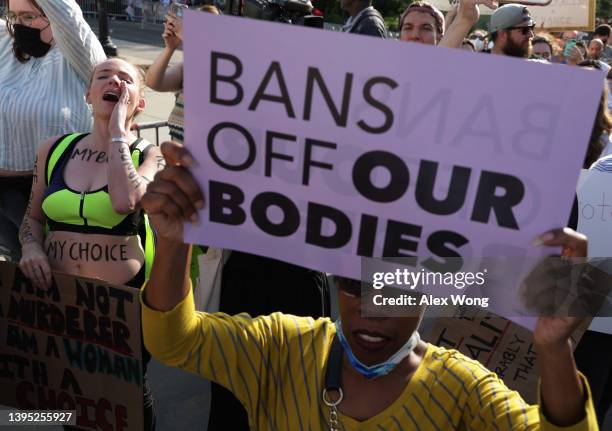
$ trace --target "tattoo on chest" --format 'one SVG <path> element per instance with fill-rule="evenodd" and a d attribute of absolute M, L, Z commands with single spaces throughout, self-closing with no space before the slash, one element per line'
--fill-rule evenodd
<path fill-rule="evenodd" d="M 103 151 L 93 150 L 86 148 L 80 149 L 76 147 L 70 158 L 72 159 L 76 159 L 87 162 L 103 163 L 107 163 L 108 160 L 107 153 Z"/>

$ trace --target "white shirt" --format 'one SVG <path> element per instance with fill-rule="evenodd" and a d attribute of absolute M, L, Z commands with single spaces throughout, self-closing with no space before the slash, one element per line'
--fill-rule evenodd
<path fill-rule="evenodd" d="M 85 101 L 85 92 L 95 65 L 107 58 L 97 38 L 83 17 L 81 9 L 74 0 L 37 0 L 50 21 L 55 44 L 46 55 L 40 58 L 31 58 L 25 63 L 20 63 L 12 53 L 13 40 L 6 30 L 5 22 L 0 19 L 0 170 L 17 171 L 32 170 L 38 146 L 47 138 L 54 135 L 90 131 L 92 126 L 91 111 Z"/>

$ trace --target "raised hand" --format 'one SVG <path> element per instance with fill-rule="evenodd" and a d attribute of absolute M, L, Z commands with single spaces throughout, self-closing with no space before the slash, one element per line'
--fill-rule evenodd
<path fill-rule="evenodd" d="M 166 16 L 165 29 L 167 25 L 167 27 L 174 35 L 178 40 L 180 44 L 183 40 L 182 34 L 183 28 L 183 19 L 170 12 Z"/>
<path fill-rule="evenodd" d="M 109 131 L 112 137 L 119 137 L 124 136 L 128 133 L 130 128 L 128 124 L 129 120 L 128 111 L 129 105 L 131 101 L 129 92 L 125 81 L 121 81 L 120 88 L 121 93 L 118 101 L 115 105 L 109 123 Z"/>
<path fill-rule="evenodd" d="M 547 349 L 560 349 L 566 346 L 572 333 L 585 319 L 585 317 L 551 316 L 541 316 L 538 321 L 534 333 L 534 340 L 537 346 Z M 537 239 L 534 243 L 549 246 L 561 246 L 561 256 L 569 258 L 582 257 L 586 257 L 587 251 L 587 238 L 583 235 L 576 232 L 568 228 L 564 228 L 551 231 L 544 234 Z M 554 295 L 552 291 L 549 294 Z"/>
<path fill-rule="evenodd" d="M 173 21 L 169 21 L 167 17 L 164 23 L 164 30 L 162 34 L 162 37 L 167 48 L 174 50 L 180 45 L 182 41 L 180 37 L 175 33 L 176 26 Z"/>
<path fill-rule="evenodd" d="M 197 224 L 197 209 L 204 208 L 204 197 L 197 183 L 188 168 L 193 165 L 194 161 L 188 150 L 177 142 L 164 142 L 161 146 L 161 150 L 166 162 L 166 167 L 156 175 L 154 181 L 150 183 L 145 194 L 142 199 L 141 204 L 151 221 L 159 237 L 173 242 L 182 242 L 183 224 L 186 220 Z"/>
<path fill-rule="evenodd" d="M 463 20 L 472 24 L 472 25 L 476 23 L 480 16 L 479 5 L 484 5 L 493 10 L 498 7 L 498 2 L 495 0 L 460 0 L 457 10 L 455 19 Z"/>

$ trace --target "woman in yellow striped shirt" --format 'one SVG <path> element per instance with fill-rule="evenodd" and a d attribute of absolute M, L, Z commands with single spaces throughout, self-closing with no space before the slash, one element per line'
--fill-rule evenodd
<path fill-rule="evenodd" d="M 540 368 L 540 404 L 535 406 L 527 405 L 517 392 L 511 391 L 489 369 L 457 352 L 432 345 L 419 340 L 417 329 L 420 317 L 384 318 L 362 318 L 360 311 L 360 299 L 350 282 L 339 282 L 339 300 L 341 323 L 324 318 L 316 320 L 277 313 L 253 318 L 247 315 L 204 314 L 195 311 L 189 276 L 190 247 L 182 243 L 182 222 L 189 219 L 203 203 L 203 196 L 187 167 L 192 156 L 177 143 L 165 143 L 162 148 L 168 166 L 150 185 L 142 204 L 157 229 L 159 243 L 150 280 L 142 295 L 142 313 L 145 343 L 151 354 L 163 363 L 188 370 L 228 387 L 241 401 L 248 412 L 251 429 L 261 430 L 364 430 L 598 430 L 587 382 L 576 369 L 568 337 L 581 319 L 574 318 L 540 318 L 534 334 Z M 585 255 L 586 240 L 573 232 L 555 231 L 540 238 L 545 245 L 562 245 L 566 256 Z M 339 372 L 330 378 L 330 370 Z"/>

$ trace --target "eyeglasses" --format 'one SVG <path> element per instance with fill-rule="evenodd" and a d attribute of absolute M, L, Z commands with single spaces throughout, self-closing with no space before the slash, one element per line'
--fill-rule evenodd
<path fill-rule="evenodd" d="M 34 21 L 39 18 L 44 17 L 44 15 L 30 12 L 21 12 L 17 14 L 9 11 L 5 15 L 5 19 L 8 24 L 12 26 L 18 23 L 20 23 L 27 26 L 31 26 Z"/>
<path fill-rule="evenodd" d="M 531 30 L 532 33 L 535 29 L 535 24 L 529 26 L 511 27 L 504 29 L 509 31 L 514 30 L 521 30 L 521 32 L 523 35 L 527 35 Z"/>

